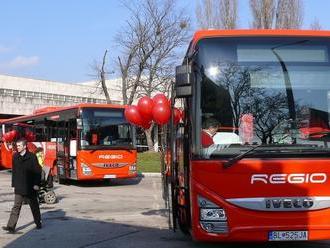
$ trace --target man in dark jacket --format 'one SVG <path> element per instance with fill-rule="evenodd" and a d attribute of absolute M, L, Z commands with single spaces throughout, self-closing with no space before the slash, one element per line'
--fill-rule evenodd
<path fill-rule="evenodd" d="M 23 201 L 26 200 L 30 206 L 37 229 L 41 229 L 41 217 L 37 195 L 37 191 L 39 187 L 41 176 L 41 168 L 35 155 L 27 150 L 27 141 L 24 139 L 20 139 L 16 141 L 17 152 L 13 155 L 12 166 L 12 187 L 14 187 L 15 198 L 14 203 L 7 226 L 1 227 L 5 230 L 11 233 L 15 233 L 15 229 L 19 216 Z"/>

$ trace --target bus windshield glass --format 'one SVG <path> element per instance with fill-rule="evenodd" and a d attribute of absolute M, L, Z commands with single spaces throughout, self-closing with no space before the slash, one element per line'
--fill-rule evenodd
<path fill-rule="evenodd" d="M 123 148 L 132 146 L 132 132 L 130 124 L 126 120 L 124 116 L 124 109 L 115 109 L 87 108 L 82 109 L 82 122 L 83 128 L 81 132 L 81 149 L 95 149 L 96 147 L 111 148 Z"/>
<path fill-rule="evenodd" d="M 201 154 L 207 158 L 214 156 L 220 156 L 233 157 L 243 153 L 258 145 L 258 149 L 249 152 L 249 156 L 309 156 L 329 156 L 330 150 L 330 132 L 329 121 L 330 99 L 330 82 L 329 39 L 309 38 L 300 37 L 290 38 L 273 38 L 267 37 L 243 38 L 210 38 L 199 41 L 196 48 L 196 76 L 200 89 L 200 111 L 197 110 L 200 128 L 196 129 L 197 141 L 197 147 L 200 147 Z"/>

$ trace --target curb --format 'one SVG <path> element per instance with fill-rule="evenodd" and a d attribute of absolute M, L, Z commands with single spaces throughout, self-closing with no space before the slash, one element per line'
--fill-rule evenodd
<path fill-rule="evenodd" d="M 138 173 L 138 177 L 161 177 L 161 173 Z"/>
<path fill-rule="evenodd" d="M 11 169 L 1 169 L 0 172 L 0 174 L 11 174 Z"/>

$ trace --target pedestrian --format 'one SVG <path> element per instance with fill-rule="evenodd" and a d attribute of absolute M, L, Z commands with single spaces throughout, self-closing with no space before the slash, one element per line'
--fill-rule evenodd
<path fill-rule="evenodd" d="M 22 138 L 16 141 L 16 146 L 17 152 L 13 155 L 12 164 L 12 187 L 14 187 L 14 192 L 15 196 L 14 201 L 14 205 L 11 211 L 10 217 L 8 221 L 7 226 L 3 226 L 2 229 L 10 233 L 14 233 L 15 229 L 19 216 L 23 201 L 26 201 L 30 206 L 37 229 L 41 229 L 41 216 L 39 207 L 39 203 L 37 197 L 37 190 L 39 190 L 39 186 L 41 178 L 41 168 L 35 155 L 27 150 L 27 143 L 26 139 Z"/>

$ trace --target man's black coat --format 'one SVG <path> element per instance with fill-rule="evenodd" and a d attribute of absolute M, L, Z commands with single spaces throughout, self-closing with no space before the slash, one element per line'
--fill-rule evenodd
<path fill-rule="evenodd" d="M 33 188 L 34 185 L 39 185 L 41 178 L 41 168 L 36 157 L 36 155 L 28 151 L 22 156 L 18 153 L 13 154 L 12 168 L 12 185 L 15 189 L 15 194 L 26 196 L 32 195 L 36 193 L 36 192 Z"/>

